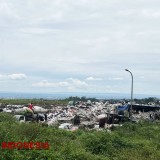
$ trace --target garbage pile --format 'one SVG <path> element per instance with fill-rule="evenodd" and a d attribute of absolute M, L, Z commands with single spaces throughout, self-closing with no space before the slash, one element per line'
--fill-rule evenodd
<path fill-rule="evenodd" d="M 139 122 L 141 120 L 145 120 L 154 121 L 157 120 L 155 119 L 160 120 L 160 111 L 154 111 L 156 112 L 151 111 L 147 112 L 142 112 L 140 110 L 138 114 L 133 114 L 131 118 L 133 120 L 131 121 Z"/>
<path fill-rule="evenodd" d="M 55 106 L 51 109 L 45 109 L 44 107 L 38 106 L 33 106 L 33 109 L 29 109 L 29 108 L 22 105 L 20 106 L 11 106 L 13 105 L 8 106 L 1 111 L 6 112 L 12 113 L 15 115 L 28 115 L 32 116 L 32 118 L 38 122 L 45 123 L 49 126 L 59 126 L 59 128 L 64 129 L 71 130 L 75 130 L 78 128 L 86 128 L 90 129 L 109 128 L 117 124 L 122 124 L 122 122 L 130 120 L 137 122 L 142 119 L 151 120 L 160 119 L 160 112 L 152 112 L 154 111 L 146 112 L 141 112 L 132 114 L 132 117 L 129 117 L 129 105 L 120 103 L 115 103 L 113 104 L 108 102 L 93 102 L 89 101 L 85 102 L 81 101 L 76 102 L 72 102 L 70 101 L 67 106 Z"/>

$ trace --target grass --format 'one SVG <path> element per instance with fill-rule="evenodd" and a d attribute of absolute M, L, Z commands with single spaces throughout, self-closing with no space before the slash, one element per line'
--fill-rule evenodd
<path fill-rule="evenodd" d="M 28 123 L 21 124 L 17 123 L 11 115 L 3 113 L 0 113 L 0 142 L 18 142 L 31 142 L 29 141 L 38 142 L 48 142 L 51 147 L 47 150 L 20 150 L 16 149 L 12 150 L 0 148 L 0 159 L 5 160 L 18 160 L 22 159 L 31 160 L 159 160 L 160 154 L 160 123 L 156 123 L 142 122 L 137 124 L 125 123 L 121 128 L 115 128 L 114 132 L 108 133 L 107 130 L 101 131 L 94 131 L 96 130 L 88 131 L 80 130 L 73 132 L 47 127 L 43 127 L 38 124 L 26 124 Z"/>
<path fill-rule="evenodd" d="M 29 103 L 33 103 L 34 105 L 38 105 L 42 106 L 46 108 L 50 108 L 51 105 L 66 105 L 68 104 L 68 100 L 67 99 L 57 100 L 51 100 L 39 99 L 33 98 L 35 99 L 0 99 L 0 104 L 1 102 L 2 106 L 4 106 L 8 104 L 17 105 L 22 105 L 22 104 L 26 106 L 28 106 Z"/>

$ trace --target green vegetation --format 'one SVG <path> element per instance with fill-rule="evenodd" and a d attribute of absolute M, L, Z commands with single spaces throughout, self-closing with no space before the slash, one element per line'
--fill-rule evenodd
<path fill-rule="evenodd" d="M 97 101 L 98 102 L 99 100 L 95 98 L 87 98 L 83 96 L 84 97 L 76 97 L 78 96 L 72 97 L 72 96 L 65 99 L 52 100 L 40 98 L 41 99 L 32 98 L 34 99 L 0 99 L 0 102 L 1 106 L 4 106 L 8 104 L 17 105 L 28 105 L 29 103 L 33 103 L 35 105 L 45 106 L 46 108 L 48 107 L 49 109 L 51 105 L 67 105 L 69 101 L 75 101 L 73 102 L 79 101 L 88 102 L 86 101 L 91 100 L 93 102 Z M 153 97 L 147 97 L 149 98 L 139 99 L 134 99 L 134 103 L 135 102 L 139 104 L 148 104 L 149 102 L 153 102 L 157 105 L 159 105 L 160 103 L 160 99 Z M 120 101 L 125 101 L 127 102 L 131 100 L 129 99 L 130 100 L 125 99 L 119 100 L 118 98 L 117 100 L 113 99 L 105 99 L 104 102 L 108 101 L 112 103 L 116 103 Z"/>
<path fill-rule="evenodd" d="M 139 99 L 134 99 L 135 102 L 141 104 L 149 104 L 151 102 L 155 103 L 155 105 L 160 105 L 160 99 L 159 99 L 155 97 L 147 97 L 149 98 Z"/>
<path fill-rule="evenodd" d="M 21 124 L 15 121 L 11 115 L 4 113 L 0 113 L 0 143 L 5 142 L 48 142 L 51 147 L 47 150 L 32 150 L 4 149 L 0 148 L 0 159 L 5 160 L 19 160 L 23 159 L 28 160 L 158 160 L 160 156 L 160 123 L 156 122 L 154 123 L 146 122 L 142 122 L 138 124 L 125 123 L 121 128 L 115 128 L 110 134 L 107 130 L 101 131 L 94 131 L 96 130 L 88 131 L 80 130 L 73 132 L 66 131 L 48 127 L 41 126 L 40 124 L 32 123 L 29 124 L 25 123 Z"/>
<path fill-rule="evenodd" d="M 91 100 L 92 102 L 95 101 L 99 101 L 98 99 L 94 98 L 79 97 L 75 96 L 77 97 L 71 97 L 73 96 L 63 99 L 54 100 L 54 99 L 52 100 L 40 98 L 41 99 L 32 98 L 34 99 L 0 99 L 0 103 L 3 105 L 9 104 L 16 105 L 28 105 L 29 103 L 33 103 L 35 105 L 40 105 L 44 106 L 51 105 L 67 105 L 69 101 L 82 101 L 87 102 L 87 100 Z"/>
<path fill-rule="evenodd" d="M 70 98 L 56 100 L 42 99 L 44 98 L 36 99 L 37 98 L 31 99 L 0 99 L 0 103 L 2 107 L 5 107 L 7 105 L 23 105 L 28 106 L 29 103 L 33 103 L 35 105 L 39 105 L 49 109 L 53 107 L 51 106 L 62 105 L 68 105 L 69 101 L 82 101 L 87 102 L 87 100 L 91 100 L 92 102 L 94 101 L 98 101 L 98 100 L 94 98 L 78 97 L 68 97 Z"/>
<path fill-rule="evenodd" d="M 37 105 L 44 106 L 46 108 L 50 108 L 51 105 L 67 105 L 68 103 L 68 99 L 58 100 L 48 100 L 44 99 L 40 98 L 42 99 L 0 99 L 0 102 L 2 106 L 9 105 L 7 104 L 12 105 L 24 105 L 28 106 L 29 103 L 34 103 L 32 104 Z"/>

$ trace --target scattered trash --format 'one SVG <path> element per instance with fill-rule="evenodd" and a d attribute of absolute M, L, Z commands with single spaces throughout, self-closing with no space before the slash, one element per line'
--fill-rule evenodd
<path fill-rule="evenodd" d="M 112 104 L 107 101 L 108 102 L 91 102 L 89 99 L 87 102 L 79 101 L 78 102 L 70 101 L 69 102 L 67 106 L 60 106 L 62 105 L 56 106 L 51 106 L 54 108 L 47 110 L 49 109 L 46 109 L 41 106 L 33 106 L 32 109 L 29 108 L 22 105 L 7 105 L 5 108 L 1 109 L 3 112 L 7 112 L 15 115 L 16 119 L 23 122 L 28 121 L 34 121 L 34 120 L 38 122 L 45 123 L 49 126 L 58 126 L 59 124 L 59 128 L 63 129 L 72 130 L 76 130 L 77 128 L 98 129 L 104 128 L 107 129 L 112 129 L 110 128 L 121 126 L 122 123 L 126 121 L 139 122 L 137 121 L 144 120 L 155 121 L 156 119 L 160 119 L 160 111 L 156 110 L 157 111 L 152 111 L 144 112 L 138 111 L 137 113 L 137 109 L 139 106 L 138 104 L 135 111 L 134 109 L 130 118 L 129 115 L 129 109 L 130 109 L 128 104 L 116 103 Z"/>

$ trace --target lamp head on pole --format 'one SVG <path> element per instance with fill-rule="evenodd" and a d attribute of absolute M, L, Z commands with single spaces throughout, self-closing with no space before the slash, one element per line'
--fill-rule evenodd
<path fill-rule="evenodd" d="M 124 70 L 129 72 L 129 70 L 127 69 Z"/>

